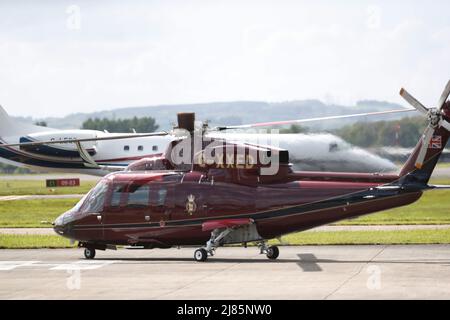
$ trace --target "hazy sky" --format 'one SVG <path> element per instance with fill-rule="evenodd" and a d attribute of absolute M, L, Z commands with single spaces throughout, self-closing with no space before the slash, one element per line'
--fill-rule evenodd
<path fill-rule="evenodd" d="M 450 2 L 445 0 L 421 1 L 365 1 L 361 0 L 331 1 L 229 1 L 7 1 L 0 1 L 0 103 L 12 115 L 54 116 L 131 106 L 239 100 L 285 101 L 298 99 L 317 98 L 326 102 L 353 103 L 359 99 L 376 99 L 404 103 L 398 95 L 399 87 L 404 86 L 426 104 L 433 105 L 438 99 L 445 84 L 450 78 Z"/>

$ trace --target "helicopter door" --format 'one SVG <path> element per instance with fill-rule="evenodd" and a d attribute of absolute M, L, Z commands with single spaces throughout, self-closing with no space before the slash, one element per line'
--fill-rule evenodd
<path fill-rule="evenodd" d="M 164 226 L 168 221 L 172 220 L 172 218 L 174 207 L 174 186 L 169 183 L 150 183 L 150 201 L 149 216 L 148 218 L 149 222 L 158 222 L 160 226 Z"/>
<path fill-rule="evenodd" d="M 131 226 L 135 225 L 137 229 L 141 223 L 145 223 L 145 215 L 149 208 L 149 192 L 150 188 L 148 184 L 136 183 L 133 182 L 129 183 L 114 183 L 111 189 L 110 196 L 107 202 L 107 206 L 104 219 L 104 224 L 105 240 L 116 240 L 115 238 L 121 236 L 115 228 L 116 225 L 119 230 L 123 225 Z"/>

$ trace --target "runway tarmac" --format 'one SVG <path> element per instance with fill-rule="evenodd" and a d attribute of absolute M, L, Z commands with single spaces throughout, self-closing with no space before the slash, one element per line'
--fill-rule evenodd
<path fill-rule="evenodd" d="M 0 250 L 0 299 L 220 299 L 434 299 L 450 299 L 450 245 L 414 246 L 340 246 L 280 247 L 280 258 L 276 261 L 270 261 L 263 255 L 259 255 L 257 248 L 219 248 L 216 255 L 204 263 L 193 262 L 193 248 L 161 250 L 138 250 L 98 251 L 96 259 L 88 261 L 81 258 L 84 253 L 80 249 L 34 250 Z"/>

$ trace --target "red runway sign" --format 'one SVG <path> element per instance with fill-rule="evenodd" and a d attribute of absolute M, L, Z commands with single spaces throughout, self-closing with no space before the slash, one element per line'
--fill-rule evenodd
<path fill-rule="evenodd" d="M 78 178 L 73 178 L 69 179 L 47 179 L 46 182 L 46 187 L 50 188 L 55 187 L 71 187 L 80 186 L 80 179 Z"/>

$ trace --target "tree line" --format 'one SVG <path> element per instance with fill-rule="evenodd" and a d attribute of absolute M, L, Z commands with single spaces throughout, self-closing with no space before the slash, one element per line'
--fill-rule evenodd
<path fill-rule="evenodd" d="M 121 133 L 132 133 L 134 129 L 138 133 L 145 133 L 152 132 L 156 131 L 159 127 L 156 123 L 155 119 L 151 117 L 135 117 L 130 119 L 119 119 L 97 118 L 90 118 L 83 122 L 82 129 L 98 130 L 102 131 L 107 130 L 108 132 Z"/>
<path fill-rule="evenodd" d="M 345 126 L 339 129 L 334 130 L 331 133 L 341 137 L 346 141 L 354 145 L 366 148 L 369 147 L 392 146 L 396 146 L 408 148 L 416 145 L 426 126 L 426 120 L 422 117 L 408 117 L 400 120 L 371 122 L 360 122 Z M 289 127 L 280 129 L 280 133 L 284 134 L 293 133 L 315 133 L 309 128 L 293 124 Z"/>
<path fill-rule="evenodd" d="M 366 122 L 361 122 L 346 126 L 343 127 L 335 131 L 335 134 L 352 144 L 362 147 L 396 146 L 403 147 L 415 147 L 426 126 L 426 120 L 422 117 L 408 117 L 400 120 L 392 121 Z"/>

